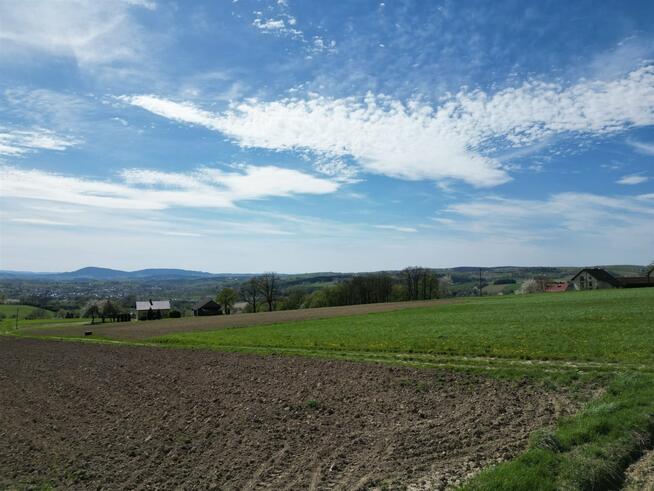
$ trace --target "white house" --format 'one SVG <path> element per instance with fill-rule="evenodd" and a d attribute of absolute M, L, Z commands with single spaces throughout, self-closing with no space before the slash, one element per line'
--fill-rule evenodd
<path fill-rule="evenodd" d="M 168 314 L 171 308 L 169 300 L 150 300 L 146 301 L 136 301 L 136 315 L 138 320 L 147 320 L 160 319 L 168 316 Z"/>

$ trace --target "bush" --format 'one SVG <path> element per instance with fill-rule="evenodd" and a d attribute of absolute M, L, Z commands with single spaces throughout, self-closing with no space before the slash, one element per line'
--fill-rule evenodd
<path fill-rule="evenodd" d="M 181 318 L 182 316 L 181 312 L 178 310 L 170 310 L 169 314 L 169 318 Z"/>

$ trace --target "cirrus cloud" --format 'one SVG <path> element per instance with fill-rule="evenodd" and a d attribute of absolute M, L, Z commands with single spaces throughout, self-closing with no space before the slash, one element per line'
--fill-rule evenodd
<path fill-rule="evenodd" d="M 379 95 L 338 99 L 316 96 L 267 102 L 251 99 L 234 105 L 223 113 L 212 113 L 190 104 L 177 102 L 151 95 L 121 96 L 121 100 L 171 120 L 202 126 L 226 135 L 243 147 L 255 147 L 280 151 L 297 150 L 314 152 L 319 158 L 351 156 L 363 171 L 408 180 L 428 180 L 457 179 L 478 187 L 496 186 L 510 180 L 509 170 L 493 155 L 503 149 L 525 147 L 559 134 L 609 135 L 634 127 L 654 124 L 654 66 L 644 66 L 619 79 L 610 81 L 584 81 L 565 87 L 560 84 L 532 81 L 491 94 L 480 90 L 453 95 L 436 107 L 415 101 L 403 102 Z"/>
<path fill-rule="evenodd" d="M 228 172 L 212 168 L 201 168 L 189 173 L 179 173 L 142 169 L 128 169 L 121 171 L 119 182 L 68 176 L 37 170 L 26 170 L 3 165 L 0 169 L 0 197 L 9 197 L 38 200 L 43 200 L 111 209 L 160 210 L 172 207 L 205 208 L 230 208 L 240 201 L 292 196 L 302 194 L 325 194 L 335 192 L 339 187 L 338 183 L 294 170 L 271 166 L 242 166 L 238 172 Z"/>

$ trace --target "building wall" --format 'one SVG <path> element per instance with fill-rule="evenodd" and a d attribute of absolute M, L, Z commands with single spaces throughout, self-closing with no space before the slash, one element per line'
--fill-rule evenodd
<path fill-rule="evenodd" d="M 575 290 L 586 290 L 605 289 L 616 288 L 609 283 L 602 281 L 597 280 L 593 275 L 588 272 L 583 272 L 577 276 L 572 283 L 573 283 Z"/>
<path fill-rule="evenodd" d="M 141 311 L 137 311 L 137 319 L 140 320 L 147 320 L 148 310 L 139 310 Z M 168 317 L 170 309 L 159 309 L 160 314 L 162 319 Z M 153 310 L 154 313 L 158 310 Z"/>

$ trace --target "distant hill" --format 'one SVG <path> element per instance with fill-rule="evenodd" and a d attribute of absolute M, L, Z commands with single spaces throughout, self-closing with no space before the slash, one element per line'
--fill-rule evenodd
<path fill-rule="evenodd" d="M 177 269 L 145 269 L 131 272 L 106 268 L 96 267 L 86 267 L 75 271 L 59 273 L 41 273 L 10 271 L 0 271 L 0 278 L 9 279 L 13 278 L 31 280 L 35 279 L 50 280 L 86 280 L 109 281 L 153 279 L 157 280 L 172 279 L 196 279 L 217 277 L 221 277 L 226 275 L 216 275 L 205 272 Z"/>

